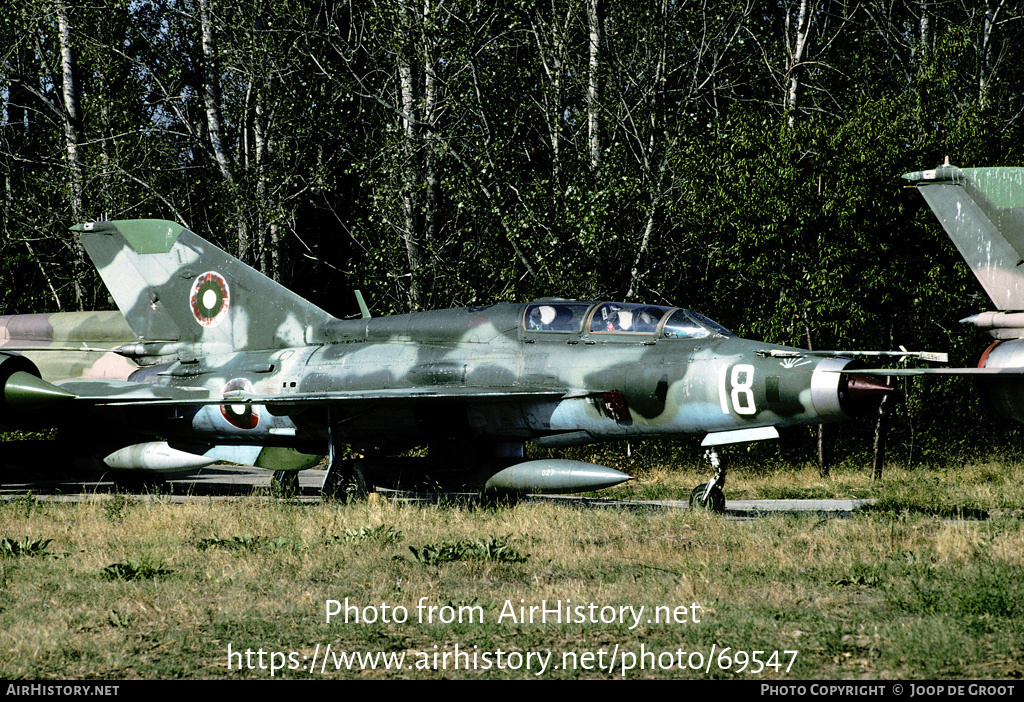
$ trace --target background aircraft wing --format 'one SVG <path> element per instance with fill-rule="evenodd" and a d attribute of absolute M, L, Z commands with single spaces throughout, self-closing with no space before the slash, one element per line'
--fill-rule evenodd
<path fill-rule="evenodd" d="M 955 376 L 1019 376 L 1024 375 L 1024 368 L 1019 367 L 1001 368 L 996 367 L 990 368 L 983 368 L 968 367 L 964 368 L 883 368 L 844 370 L 834 371 L 849 375 L 904 376 L 938 375 Z"/>

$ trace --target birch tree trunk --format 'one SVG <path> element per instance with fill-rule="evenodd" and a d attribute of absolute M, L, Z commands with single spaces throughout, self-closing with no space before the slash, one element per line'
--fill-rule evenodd
<path fill-rule="evenodd" d="M 931 14 L 928 6 L 930 0 L 920 0 L 919 5 L 920 18 L 919 19 L 919 38 L 921 49 L 921 53 L 922 65 L 929 58 L 931 51 L 932 34 L 931 23 Z"/>
<path fill-rule="evenodd" d="M 276 209 L 270 200 L 267 184 L 267 161 L 269 148 L 265 122 L 266 117 L 263 102 L 262 91 L 256 90 L 252 112 L 252 127 L 254 158 L 254 167 L 247 163 L 247 171 L 253 170 L 256 180 L 256 197 L 255 236 L 258 240 L 260 272 L 275 280 L 278 276 L 277 244 L 278 226 L 276 222 L 267 223 L 267 215 Z"/>
<path fill-rule="evenodd" d="M 200 0 L 200 16 L 202 40 L 202 50 L 204 65 L 203 96 L 209 140 L 217 166 L 224 180 L 230 184 L 234 182 L 227 154 L 221 136 L 220 100 L 219 77 L 217 73 L 215 57 L 215 48 L 212 21 L 209 8 L 209 0 Z"/>
<path fill-rule="evenodd" d="M 788 89 L 785 102 L 785 109 L 788 115 L 787 120 L 790 129 L 794 127 L 800 96 L 800 66 L 804 58 L 808 40 L 811 17 L 808 7 L 808 0 L 800 0 L 793 44 L 789 44 L 789 12 L 786 19 L 787 28 L 786 35 L 789 53 L 788 78 Z"/>
<path fill-rule="evenodd" d="M 417 205 L 414 187 L 418 179 L 415 163 L 417 157 L 416 138 L 416 131 L 419 120 L 416 107 L 412 60 L 410 55 L 412 51 L 408 44 L 403 44 L 399 52 L 397 69 L 400 87 L 399 96 L 400 123 L 405 136 L 404 147 L 404 160 L 405 168 L 401 183 L 402 191 L 401 200 L 403 216 L 402 236 L 405 246 L 409 271 L 408 299 L 411 309 L 416 310 L 421 308 L 422 302 L 418 278 L 419 272 L 422 262 L 422 247 L 417 233 L 416 218 Z M 407 3 L 403 0 L 398 3 L 402 16 L 402 22 L 408 30 L 411 19 L 410 15 L 412 11 Z"/>
<path fill-rule="evenodd" d="M 878 480 L 882 477 L 885 458 L 886 440 L 886 429 L 885 420 L 887 413 L 887 405 L 890 399 L 891 395 L 887 394 L 882 398 L 877 411 L 873 444 L 872 463 L 872 481 Z"/>
<path fill-rule="evenodd" d="M 990 10 L 990 1 L 986 0 L 984 4 L 981 34 L 978 49 L 978 106 L 983 109 L 987 106 L 989 89 L 996 69 L 995 65 L 998 61 L 993 61 L 993 51 L 994 33 L 999 21 L 999 16 L 1005 5 L 1005 0 L 998 0 Z"/>
<path fill-rule="evenodd" d="M 647 253 L 654 230 L 657 212 L 662 195 L 669 149 L 668 136 L 660 125 L 663 118 L 661 107 L 664 101 L 664 82 L 667 60 L 667 34 L 668 0 L 662 0 L 658 3 L 659 19 L 659 45 L 654 69 L 653 82 L 648 99 L 649 129 L 645 152 L 640 165 L 647 181 L 651 184 L 651 201 L 648 207 L 645 224 L 631 269 L 629 282 L 624 300 L 632 300 L 637 293 L 640 280 L 643 276 L 640 266 Z M 662 154 L 657 167 L 657 174 L 653 173 L 656 145 L 662 140 Z"/>
<path fill-rule="evenodd" d="M 891 393 L 884 395 L 877 409 L 873 442 L 872 457 L 872 481 L 879 480 L 882 476 L 886 451 L 887 425 L 886 420 Z M 889 341 L 889 348 L 893 348 L 895 336 L 894 329 L 890 324 L 888 337 Z"/>
<path fill-rule="evenodd" d="M 551 150 L 551 177 L 557 191 L 562 189 L 562 131 L 564 108 L 564 76 L 566 60 L 566 38 L 573 13 L 571 8 L 567 10 L 564 18 L 560 18 L 555 0 L 551 0 L 551 19 L 546 19 L 538 6 L 531 15 L 531 30 L 537 50 L 537 56 L 544 78 L 540 85 L 541 89 L 540 96 L 537 102 L 547 128 L 547 137 Z"/>
<path fill-rule="evenodd" d="M 830 474 L 830 468 L 826 461 L 825 450 L 825 433 L 824 424 L 817 424 L 817 459 L 819 474 L 820 478 L 827 478 Z M 805 307 L 802 312 L 807 349 L 809 351 L 814 351 L 808 311 Z"/>
<path fill-rule="evenodd" d="M 213 20 L 209 5 L 209 0 L 200 0 L 200 16 L 203 63 L 203 100 L 209 141 L 215 162 L 222 178 L 234 196 L 236 225 L 238 244 L 238 258 L 247 264 L 254 265 L 252 246 L 242 198 L 238 197 L 235 179 L 232 172 L 231 160 L 222 138 L 221 99 L 220 81 L 217 64 Z"/>
<path fill-rule="evenodd" d="M 72 220 L 76 224 L 82 221 L 84 200 L 82 171 L 78 151 L 78 132 L 79 118 L 71 43 L 71 29 L 66 8 L 62 0 L 55 0 L 54 7 L 58 25 L 58 33 L 61 58 L 62 109 L 66 154 L 70 184 L 69 200 Z M 84 250 L 77 238 L 74 238 L 74 286 L 77 309 L 81 310 L 85 309 L 85 296 L 82 282 L 87 270 Z"/>
<path fill-rule="evenodd" d="M 598 0 L 588 0 L 589 66 L 587 97 L 588 127 L 588 143 L 591 169 L 595 169 L 599 166 L 601 158 L 599 131 L 599 113 L 600 93 L 599 72 L 601 44 L 600 18 L 598 4 Z"/>
<path fill-rule="evenodd" d="M 431 30 L 431 0 L 424 0 L 421 37 L 424 58 L 423 137 L 424 181 L 425 188 L 424 201 L 424 223 L 423 228 L 424 240 L 428 242 L 436 236 L 436 220 L 438 179 L 435 152 L 435 126 L 438 95 L 438 86 L 435 74 L 435 63 L 433 55 L 435 48 Z"/>

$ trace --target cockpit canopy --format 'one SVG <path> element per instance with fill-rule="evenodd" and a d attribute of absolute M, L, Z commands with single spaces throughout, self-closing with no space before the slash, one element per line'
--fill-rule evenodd
<path fill-rule="evenodd" d="M 578 333 L 584 330 L 591 334 L 624 334 L 656 336 L 660 338 L 681 338 L 696 339 L 713 335 L 724 336 L 733 336 L 732 332 L 710 319 L 700 314 L 686 309 L 618 302 L 593 303 L 551 300 L 537 302 L 526 307 L 523 321 L 524 329 L 529 332 L 549 332 Z"/>

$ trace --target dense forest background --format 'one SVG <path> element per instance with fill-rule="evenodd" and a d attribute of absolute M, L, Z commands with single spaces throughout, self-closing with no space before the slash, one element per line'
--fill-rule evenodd
<path fill-rule="evenodd" d="M 987 339 L 956 320 L 991 307 L 918 194 L 898 175 L 938 165 L 946 155 L 960 166 L 1023 165 L 1024 10 L 1008 0 L 627 0 L 90 0 L 0 0 L 0 314 L 113 307 L 67 228 L 78 221 L 154 217 L 177 220 L 340 317 L 357 311 L 352 289 L 362 288 L 375 314 L 556 295 L 691 306 L 745 336 L 813 348 L 924 348 L 949 351 L 955 364 L 974 365 Z M 968 381 L 905 381 L 903 402 L 889 408 L 889 457 L 913 463 L 1017 447 L 1022 434 L 988 410 Z M 829 432 L 831 456 L 868 455 L 877 416 Z M 805 431 L 780 444 L 795 457 L 815 455 L 814 433 Z"/>

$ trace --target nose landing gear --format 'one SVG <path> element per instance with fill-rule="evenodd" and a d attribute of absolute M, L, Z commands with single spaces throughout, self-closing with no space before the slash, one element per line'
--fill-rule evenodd
<path fill-rule="evenodd" d="M 715 471 L 714 475 L 707 483 L 703 483 L 695 487 L 691 493 L 689 501 L 691 509 L 703 509 L 719 514 L 723 513 L 725 508 L 725 498 L 723 490 L 726 476 L 726 469 L 724 463 L 715 448 L 710 448 L 704 454 Z"/>

